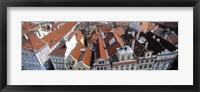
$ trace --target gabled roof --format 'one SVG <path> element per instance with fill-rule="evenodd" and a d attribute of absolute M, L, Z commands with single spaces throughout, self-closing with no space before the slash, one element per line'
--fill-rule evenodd
<path fill-rule="evenodd" d="M 178 44 L 178 37 L 173 31 L 169 31 L 161 28 L 157 28 L 159 29 L 153 31 L 153 33 L 160 37 L 161 37 L 166 40 L 173 44 L 174 45 Z M 166 37 L 168 38 L 165 38 Z"/>
<path fill-rule="evenodd" d="M 84 63 L 85 64 L 88 66 L 90 66 L 91 61 L 92 57 L 92 52 L 89 47 L 87 47 L 85 52 L 82 58 L 82 60 Z"/>
<path fill-rule="evenodd" d="M 136 38 L 135 37 L 134 38 L 132 34 L 124 34 L 121 36 L 126 45 L 131 45 L 132 41 Z"/>
<path fill-rule="evenodd" d="M 106 52 L 106 48 L 104 47 L 105 45 L 103 39 L 99 37 L 97 41 L 96 52 L 96 58 L 99 58 L 108 59 Z"/>
<path fill-rule="evenodd" d="M 80 30 L 77 30 L 75 31 L 68 36 L 71 37 L 75 35 L 77 41 L 80 41 L 84 36 Z"/>
<path fill-rule="evenodd" d="M 143 22 L 139 23 L 139 25 L 142 31 L 147 30 L 152 30 L 156 28 L 157 26 L 155 23 L 151 22 Z"/>
<path fill-rule="evenodd" d="M 106 45 L 107 51 L 108 49 L 108 54 L 111 55 L 115 54 L 116 50 L 117 52 L 116 48 L 122 47 L 124 44 L 124 43 L 121 38 L 118 37 L 120 36 L 118 36 L 112 32 L 109 32 L 107 36 L 106 36 L 104 40 Z M 112 39 L 113 41 L 113 42 L 111 45 L 110 43 Z"/>
<path fill-rule="evenodd" d="M 42 38 L 42 40 L 43 40 L 48 43 L 49 47 L 51 48 L 53 46 L 62 39 L 62 36 L 55 31 L 53 31 L 51 32 L 47 35 Z"/>
<path fill-rule="evenodd" d="M 144 47 L 144 45 L 140 43 L 136 38 L 135 40 L 134 53 L 137 57 L 139 57 L 143 56 L 143 53 L 148 50 Z"/>
<path fill-rule="evenodd" d="M 160 52 L 166 50 L 164 49 L 168 49 L 170 51 L 174 51 L 178 48 L 176 47 L 172 44 L 166 40 L 160 37 L 155 34 L 151 33 L 153 32 L 148 32 L 146 38 L 149 44 L 148 45 L 148 50 L 152 50 L 155 52 L 152 54 L 156 54 Z M 152 37 L 155 36 L 155 38 Z M 159 41 L 156 40 L 159 39 Z"/>
<path fill-rule="evenodd" d="M 36 24 L 31 22 L 23 22 L 22 27 L 22 34 L 23 34 L 31 30 L 35 27 L 39 25 Z"/>
<path fill-rule="evenodd" d="M 167 49 L 172 52 L 173 51 L 174 51 L 178 48 L 173 45 L 173 44 L 166 40 L 156 35 L 151 32 L 150 33 L 149 31 L 148 36 L 152 35 L 150 36 L 155 35 L 155 39 L 160 39 L 159 43 L 166 49 Z"/>
<path fill-rule="evenodd" d="M 71 54 L 73 57 L 74 58 L 77 60 L 79 60 L 79 59 L 81 55 L 82 54 L 81 49 L 85 47 L 84 46 L 81 42 L 78 42 L 76 46 L 72 51 Z"/>
<path fill-rule="evenodd" d="M 99 35 L 98 36 L 95 32 L 89 40 L 88 39 L 88 44 L 92 44 L 98 39 Z"/>
<path fill-rule="evenodd" d="M 60 44 L 57 48 L 56 46 L 56 49 L 53 49 L 55 50 L 50 53 L 51 56 L 64 57 L 67 47 L 66 47 L 65 43 Z"/>
<path fill-rule="evenodd" d="M 118 36 L 120 36 L 124 34 L 125 32 L 122 28 L 118 28 L 116 29 L 112 32 Z"/>
<path fill-rule="evenodd" d="M 24 49 L 32 51 L 36 51 L 40 49 L 44 46 L 46 45 L 46 43 L 42 41 L 42 40 L 38 38 L 34 35 L 31 35 L 26 42 L 22 43 Z M 27 40 L 25 39 L 23 40 L 21 41 L 23 41 Z M 23 38 L 22 37 L 22 39 L 23 39 Z"/>
<path fill-rule="evenodd" d="M 67 34 L 76 24 L 78 22 L 68 22 L 64 23 L 63 27 L 62 25 L 60 29 L 56 30 L 59 34 L 63 36 Z"/>
<path fill-rule="evenodd" d="M 66 22 L 54 22 L 52 25 L 51 31 L 52 30 L 53 31 L 55 27 L 57 30 L 58 25 L 65 23 Z"/>
<path fill-rule="evenodd" d="M 103 25 L 103 26 L 99 28 L 100 32 L 106 33 L 111 31 L 113 29 L 112 25 Z"/>

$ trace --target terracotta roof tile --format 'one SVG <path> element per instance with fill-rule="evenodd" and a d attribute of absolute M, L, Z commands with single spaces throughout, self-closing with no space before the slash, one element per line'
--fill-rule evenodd
<path fill-rule="evenodd" d="M 50 48 L 55 45 L 55 44 L 61 40 L 62 36 L 55 31 L 50 32 L 48 35 L 47 35 L 42 38 L 42 40 L 43 40 L 48 43 L 48 44 Z"/>
<path fill-rule="evenodd" d="M 93 34 L 91 38 L 88 40 L 88 44 L 92 44 L 98 39 L 98 35 L 97 34 Z"/>
<path fill-rule="evenodd" d="M 61 27 L 61 28 L 57 30 L 56 30 L 59 34 L 63 36 L 67 34 L 71 29 L 72 28 L 76 25 L 77 22 L 67 22 L 62 26 Z"/>
<path fill-rule="evenodd" d="M 91 61 L 92 57 L 92 52 L 88 46 L 82 58 L 82 60 L 84 63 L 85 64 L 88 66 L 90 66 Z"/>
<path fill-rule="evenodd" d="M 147 30 L 152 30 L 156 28 L 157 26 L 155 23 L 151 22 L 142 22 L 142 24 L 139 24 L 140 27 L 142 31 Z"/>
<path fill-rule="evenodd" d="M 75 35 L 76 36 L 76 40 L 79 41 L 84 37 L 84 36 L 80 30 L 77 30 L 75 31 L 69 35 L 71 37 Z"/>
<path fill-rule="evenodd" d="M 81 48 L 84 48 L 84 45 L 80 42 L 78 42 L 76 46 L 72 51 L 71 54 L 73 57 L 74 58 L 77 60 L 79 60 L 80 57 L 82 53 L 81 50 Z"/>
<path fill-rule="evenodd" d="M 41 48 L 46 45 L 45 42 L 44 42 L 40 39 L 35 36 L 36 35 L 31 35 L 27 41 L 27 42 L 23 44 L 23 48 L 24 48 L 28 50 L 36 50 L 36 51 L 40 49 Z M 25 40 L 25 39 L 24 38 L 24 40 Z"/>
<path fill-rule="evenodd" d="M 58 25 L 65 23 L 66 22 L 54 22 L 54 25 L 53 23 L 51 30 L 53 31 L 55 27 L 57 30 Z"/>
<path fill-rule="evenodd" d="M 96 52 L 96 58 L 99 58 L 108 59 L 106 52 L 106 48 L 104 48 L 105 45 L 103 40 L 101 40 L 103 39 L 99 37 L 97 41 Z"/>
<path fill-rule="evenodd" d="M 121 47 L 125 44 L 124 43 L 121 38 L 118 38 L 120 37 L 115 34 L 111 32 L 109 33 L 108 34 L 105 38 L 104 40 L 108 51 L 109 56 L 110 55 L 113 55 L 117 50 L 115 49 Z M 114 39 L 114 42 L 111 44 L 108 42 L 112 39 Z"/>
<path fill-rule="evenodd" d="M 117 29 L 113 31 L 113 33 L 119 36 L 123 35 L 125 33 L 123 29 L 119 28 L 117 28 Z"/>
<path fill-rule="evenodd" d="M 100 26 L 99 30 L 104 33 L 109 32 L 114 28 L 110 25 L 105 25 L 101 27 Z"/>
<path fill-rule="evenodd" d="M 22 34 L 23 34 L 31 30 L 35 27 L 38 26 L 38 25 L 31 22 L 24 22 L 22 25 Z"/>

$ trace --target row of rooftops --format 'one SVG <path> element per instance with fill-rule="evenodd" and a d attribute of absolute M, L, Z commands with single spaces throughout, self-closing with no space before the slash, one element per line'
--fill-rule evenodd
<path fill-rule="evenodd" d="M 32 51 L 36 51 L 40 49 L 47 44 L 51 48 L 53 46 L 63 38 L 63 36 L 67 34 L 72 27 L 74 27 L 77 22 L 67 22 L 62 25 L 59 29 L 55 30 L 52 29 L 51 32 L 42 38 L 41 39 L 37 37 L 34 33 L 35 29 L 35 27 L 39 26 L 39 24 L 35 24 L 31 22 L 23 22 L 22 25 L 22 47 L 27 50 Z M 56 25 L 63 23 L 61 22 L 57 22 L 52 25 L 52 27 L 56 27 Z"/>
<path fill-rule="evenodd" d="M 142 57 L 146 51 L 151 50 L 152 50 L 154 55 L 158 54 L 158 53 L 167 49 L 170 51 L 174 51 L 178 48 L 173 45 L 168 40 L 164 39 L 153 32 L 149 31 L 144 33 L 145 32 L 135 32 L 135 34 L 129 34 L 134 31 L 135 30 L 129 30 L 129 33 L 127 32 L 127 28 L 111 26 L 113 25 L 109 24 L 108 25 L 102 24 L 98 29 L 93 31 L 91 35 L 92 35 L 90 39 L 86 42 L 89 44 L 96 44 L 95 50 L 96 56 L 94 57 L 98 58 L 109 59 L 109 56 L 111 56 L 117 52 L 117 48 L 125 46 L 125 45 L 130 46 L 130 42 L 131 44 L 133 40 L 135 40 L 134 55 L 138 57 Z M 63 36 L 69 32 L 70 28 L 75 27 L 73 26 L 77 23 L 75 22 L 58 22 L 53 24 L 52 27 L 52 31 L 47 35 L 41 39 L 38 38 L 34 35 L 30 33 L 34 31 L 29 31 L 26 33 L 28 37 L 28 41 L 23 34 L 22 40 L 22 44 L 24 49 L 31 50 L 33 49 L 38 50 L 44 46 L 44 45 L 48 44 L 50 48 L 55 44 L 62 39 Z M 91 59 L 92 55 L 92 51 L 89 47 L 85 46 L 80 42 L 78 42 L 75 48 L 72 50 L 71 55 L 76 59 L 82 61 L 89 66 L 90 64 Z M 67 48 L 65 44 L 61 43 L 56 49 L 52 51 L 50 55 L 61 56 L 63 56 Z M 77 30 L 68 36 L 70 37 L 74 35 L 76 36 L 76 40 L 80 40 L 84 35 L 81 30 Z M 140 38 L 145 37 L 145 42 L 141 43 L 139 39 Z M 118 23 L 121 25 L 127 25 L 127 23 Z M 148 47 L 145 47 L 145 43 L 146 45 L 148 41 Z M 57 26 L 60 25 L 59 29 L 55 26 Z M 81 51 L 84 47 L 85 49 L 86 50 L 82 51 Z M 95 22 L 90 24 L 95 25 Z M 154 25 L 153 25 L 147 24 L 151 26 L 156 26 Z M 23 23 L 22 26 L 25 24 L 27 23 Z M 148 25 L 144 23 L 143 23 L 143 24 Z M 105 38 L 102 37 L 105 36 Z M 103 33 L 105 34 L 100 34 Z M 139 35 L 138 37 L 136 36 Z"/>

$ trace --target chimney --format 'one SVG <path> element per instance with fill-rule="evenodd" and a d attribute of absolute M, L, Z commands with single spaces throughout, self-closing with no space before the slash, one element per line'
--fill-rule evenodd
<path fill-rule="evenodd" d="M 145 48 L 149 47 L 148 46 L 148 42 L 145 43 Z"/>
<path fill-rule="evenodd" d="M 164 38 L 165 39 L 167 39 L 168 35 L 167 33 Z"/>
<path fill-rule="evenodd" d="M 155 35 L 154 34 L 152 38 L 155 39 Z"/>
<path fill-rule="evenodd" d="M 26 34 L 24 34 L 25 39 L 28 40 L 28 38 Z"/>
<path fill-rule="evenodd" d="M 103 38 L 105 38 L 105 36 L 103 32 L 101 32 L 102 39 Z"/>
<path fill-rule="evenodd" d="M 40 38 L 41 35 L 40 35 L 39 31 L 36 31 L 35 33 L 38 38 Z"/>

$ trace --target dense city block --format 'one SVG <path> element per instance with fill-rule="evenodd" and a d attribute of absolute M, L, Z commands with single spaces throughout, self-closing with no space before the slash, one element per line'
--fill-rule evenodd
<path fill-rule="evenodd" d="M 22 70 L 178 70 L 178 22 L 133 22 L 113 22 L 86 22 L 88 21 L 80 22 L 27 22 L 23 21 L 22 24 Z"/>

